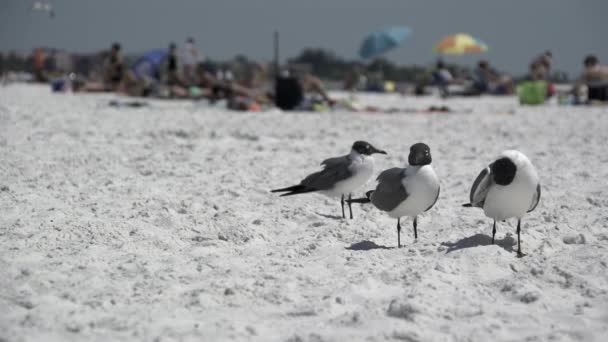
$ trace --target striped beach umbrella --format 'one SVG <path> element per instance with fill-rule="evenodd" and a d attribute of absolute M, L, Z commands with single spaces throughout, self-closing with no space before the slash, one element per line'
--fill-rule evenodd
<path fill-rule="evenodd" d="M 488 51 L 488 46 L 484 43 L 468 34 L 462 33 L 458 33 L 446 37 L 433 47 L 433 52 L 441 54 L 460 55 L 472 53 L 482 53 Z"/>

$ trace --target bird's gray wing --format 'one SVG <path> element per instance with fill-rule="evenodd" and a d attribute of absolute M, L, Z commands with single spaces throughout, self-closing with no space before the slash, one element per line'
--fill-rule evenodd
<path fill-rule="evenodd" d="M 403 185 L 402 181 L 405 176 L 405 168 L 392 168 L 384 171 L 377 177 L 378 184 L 375 191 L 371 195 L 371 202 L 379 209 L 385 211 L 390 211 L 394 209 L 402 202 L 407 199 L 408 195 L 407 191 Z"/>
<path fill-rule="evenodd" d="M 338 182 L 346 179 L 352 176 L 352 172 L 350 168 L 352 160 L 347 154 L 346 156 L 331 158 L 323 161 L 320 165 L 324 165 L 324 169 L 318 172 L 311 174 L 301 181 L 301 185 L 318 190 L 326 190 L 330 189 Z"/>
<path fill-rule="evenodd" d="M 329 167 L 339 165 L 345 165 L 349 166 L 352 161 L 349 155 L 345 155 L 339 157 L 329 158 L 321 162 L 321 165 L 325 167 Z"/>
<path fill-rule="evenodd" d="M 489 166 L 482 170 L 476 179 L 471 189 L 470 196 L 470 204 L 475 207 L 483 207 L 485 202 L 486 197 L 489 190 L 493 183 L 490 166 Z"/>
<path fill-rule="evenodd" d="M 537 206 L 540 200 L 541 194 L 541 190 L 540 183 L 539 183 L 533 196 L 531 205 L 527 212 L 530 212 L 534 210 Z"/>

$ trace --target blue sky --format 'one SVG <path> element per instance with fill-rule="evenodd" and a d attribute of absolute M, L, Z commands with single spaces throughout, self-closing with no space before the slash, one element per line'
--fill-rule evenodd
<path fill-rule="evenodd" d="M 386 57 L 401 64 L 424 64 L 432 62 L 436 57 L 432 52 L 432 45 L 446 35 L 455 32 L 468 32 L 486 42 L 492 50 L 483 56 L 500 69 L 517 74 L 524 74 L 531 59 L 546 49 L 552 49 L 556 68 L 567 71 L 572 77 L 580 71 L 582 58 L 589 53 L 594 53 L 608 63 L 608 45 L 604 36 L 608 30 L 608 1 L 604 0 L 512 0 L 508 1 L 482 0 L 256 0 L 172 0 L 53 0 L 56 16 L 52 20 L 45 14 L 28 11 L 33 1 L 25 0 L 0 0 L 0 50 L 28 50 L 36 46 L 52 46 L 80 52 L 96 51 L 104 48 L 114 41 L 120 41 L 128 53 L 166 46 L 171 41 L 181 42 L 188 36 L 194 36 L 203 53 L 212 58 L 228 58 L 240 53 L 261 60 L 270 60 L 272 56 L 272 33 L 275 29 L 281 31 L 282 57 L 294 57 L 303 47 L 320 47 L 329 49 L 346 58 L 356 58 L 360 42 L 366 33 L 393 25 L 408 25 L 414 30 L 413 35 L 398 49 L 389 53 Z M 472 64 L 480 57 L 448 57 L 448 61 Z"/>

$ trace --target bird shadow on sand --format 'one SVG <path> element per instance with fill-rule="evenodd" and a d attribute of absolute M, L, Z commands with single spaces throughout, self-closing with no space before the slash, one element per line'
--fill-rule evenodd
<path fill-rule="evenodd" d="M 336 215 L 325 214 L 317 212 L 315 214 L 329 219 L 342 220 L 343 218 L 342 216 Z"/>
<path fill-rule="evenodd" d="M 454 251 L 468 248 L 472 248 L 480 246 L 486 246 L 491 245 L 491 237 L 487 235 L 483 234 L 477 234 L 472 236 L 464 238 L 455 242 L 444 242 L 440 244 L 447 247 L 448 247 L 446 254 Z M 508 234 L 504 239 L 500 240 L 495 240 L 495 244 L 501 247 L 509 252 L 514 252 L 514 247 L 517 243 L 513 237 Z"/>
<path fill-rule="evenodd" d="M 378 245 L 372 241 L 366 240 L 350 245 L 349 247 L 345 247 L 345 249 L 349 250 L 358 251 L 367 251 L 377 249 L 393 249 L 393 247 L 389 247 L 381 245 Z"/>

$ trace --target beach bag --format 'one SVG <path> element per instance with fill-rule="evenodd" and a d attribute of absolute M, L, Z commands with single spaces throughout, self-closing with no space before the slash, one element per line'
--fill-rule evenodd
<path fill-rule="evenodd" d="M 526 81 L 517 86 L 517 91 L 518 95 L 520 104 L 525 105 L 536 105 L 543 104 L 547 97 L 547 83 L 544 81 Z"/>

